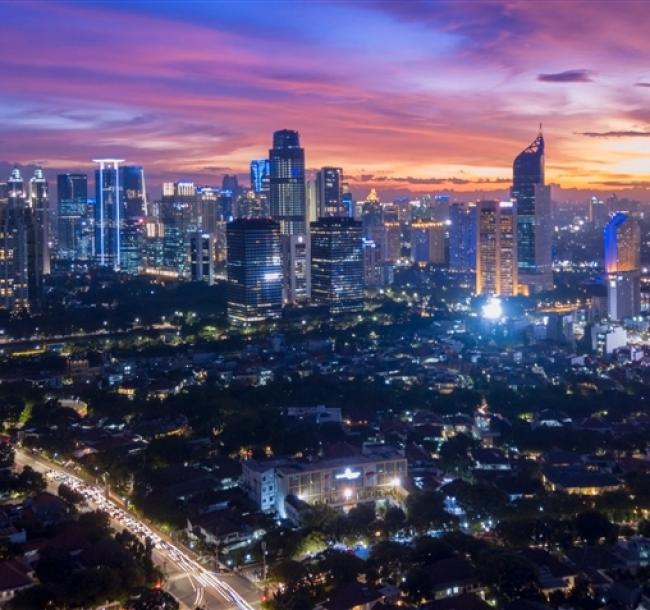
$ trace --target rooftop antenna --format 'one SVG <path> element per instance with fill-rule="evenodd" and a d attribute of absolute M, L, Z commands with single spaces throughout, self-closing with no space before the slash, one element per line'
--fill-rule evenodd
<path fill-rule="evenodd" d="M 540 120 L 539 127 L 539 134 L 542 135 L 542 123 Z"/>

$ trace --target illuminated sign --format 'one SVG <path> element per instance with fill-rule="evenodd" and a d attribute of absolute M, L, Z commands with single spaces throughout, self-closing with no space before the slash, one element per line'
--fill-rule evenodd
<path fill-rule="evenodd" d="M 361 476 L 361 471 L 353 471 L 347 466 L 343 472 L 335 475 L 335 478 L 339 480 L 343 479 L 348 480 L 355 480 Z"/>

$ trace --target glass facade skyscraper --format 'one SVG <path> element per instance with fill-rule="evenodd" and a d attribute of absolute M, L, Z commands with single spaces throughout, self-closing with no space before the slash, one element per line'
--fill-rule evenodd
<path fill-rule="evenodd" d="M 82 222 L 86 216 L 88 195 L 87 175 L 81 174 L 66 173 L 57 175 L 58 217 L 58 229 L 57 233 L 58 255 L 61 259 L 71 260 L 84 257 L 81 251 L 82 237 Z"/>
<path fill-rule="evenodd" d="M 280 318 L 282 313 L 282 265 L 280 245 L 280 229 L 279 224 L 269 219 L 237 219 L 227 224 L 227 261 L 228 295 L 227 299 L 228 319 L 232 325 L 247 326 Z"/>
<path fill-rule="evenodd" d="M 517 235 L 518 269 L 521 281 L 536 290 L 550 287 L 552 283 L 551 269 L 552 257 L 551 249 L 552 229 L 550 189 L 545 186 L 544 157 L 545 144 L 541 131 L 533 142 L 515 158 L 513 165 L 513 175 L 512 198 L 517 204 Z"/>
<path fill-rule="evenodd" d="M 476 269 L 476 230 L 477 226 L 476 213 L 477 208 L 475 204 L 455 203 L 450 206 L 449 214 L 450 218 L 449 235 L 449 266 L 452 271 L 472 271 Z"/>
<path fill-rule="evenodd" d="M 96 192 L 95 211 L 95 260 L 98 265 L 119 269 L 121 261 L 121 231 L 124 215 L 122 196 L 121 176 L 119 168 L 120 159 L 99 159 L 94 161 L 100 165 L 95 174 L 95 188 Z"/>
<path fill-rule="evenodd" d="M 342 210 L 342 169 L 333 167 L 323 167 L 318 173 L 316 177 L 316 186 L 317 214 L 318 218 L 333 216 L 339 217 L 348 215 Z"/>
<path fill-rule="evenodd" d="M 608 315 L 610 319 L 620 321 L 638 316 L 640 312 L 641 230 L 638 221 L 626 212 L 619 211 L 615 213 L 605 227 L 604 232 L 604 248 L 608 306 Z"/>
<path fill-rule="evenodd" d="M 270 181 L 270 163 L 269 159 L 263 159 L 259 160 L 253 160 L 250 164 L 250 176 L 251 188 L 255 194 L 268 194 Z"/>
<path fill-rule="evenodd" d="M 349 218 L 339 217 L 326 217 L 310 224 L 312 254 L 311 259 L 311 276 L 312 298 L 314 302 L 328 305 L 331 313 L 349 313 L 361 311 L 363 307 L 364 265 L 363 254 L 362 223 Z"/>
<path fill-rule="evenodd" d="M 270 170 L 270 211 L 272 219 L 280 223 L 281 235 L 306 234 L 305 158 L 304 149 L 300 147 L 299 135 L 297 131 L 287 130 L 275 131 L 273 138 L 273 147 L 269 150 Z"/>
<path fill-rule="evenodd" d="M 139 218 L 147 215 L 144 171 L 141 166 L 123 166 L 119 168 L 120 174 L 120 183 L 122 191 L 122 202 L 125 219 Z"/>

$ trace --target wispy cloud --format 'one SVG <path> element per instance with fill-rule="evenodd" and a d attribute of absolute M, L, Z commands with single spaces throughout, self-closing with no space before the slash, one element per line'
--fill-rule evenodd
<path fill-rule="evenodd" d="M 620 131 L 589 132 L 577 132 L 577 135 L 580 135 L 592 138 L 617 138 L 640 137 L 650 137 L 650 131 L 636 130 L 622 130 Z"/>
<path fill-rule="evenodd" d="M 593 82 L 591 70 L 583 69 L 576 69 L 572 70 L 569 70 L 557 73 L 543 73 L 538 75 L 537 80 L 542 82 L 565 83 L 586 83 Z"/>
<path fill-rule="evenodd" d="M 650 88 L 650 82 L 638 82 L 634 84 L 637 87 L 646 88 Z"/>

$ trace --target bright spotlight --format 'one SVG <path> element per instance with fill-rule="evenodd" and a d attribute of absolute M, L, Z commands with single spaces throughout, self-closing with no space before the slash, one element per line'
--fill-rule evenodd
<path fill-rule="evenodd" d="M 485 319 L 492 320 L 497 320 L 503 317 L 503 310 L 501 302 L 499 298 L 495 297 L 490 297 L 488 301 L 482 308 L 482 315 Z"/>

